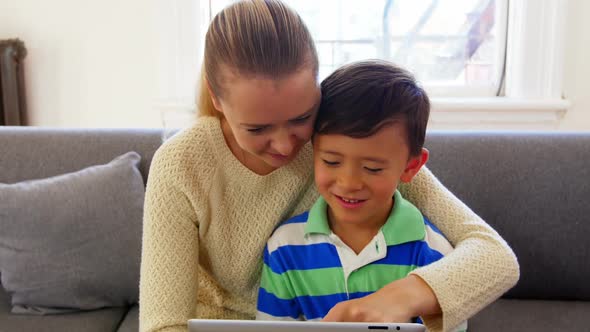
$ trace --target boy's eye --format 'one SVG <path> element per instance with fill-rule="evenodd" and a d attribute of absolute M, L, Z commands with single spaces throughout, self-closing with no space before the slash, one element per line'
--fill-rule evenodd
<path fill-rule="evenodd" d="M 378 173 L 382 171 L 384 169 L 382 168 L 373 168 L 365 167 L 366 170 L 372 173 Z"/>
<path fill-rule="evenodd" d="M 336 161 L 331 161 L 324 159 L 321 160 L 327 165 L 330 166 L 336 166 L 340 163 Z"/>

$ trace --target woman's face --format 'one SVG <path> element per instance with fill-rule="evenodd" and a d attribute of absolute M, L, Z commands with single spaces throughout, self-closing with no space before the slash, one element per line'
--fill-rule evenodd
<path fill-rule="evenodd" d="M 223 126 L 225 137 L 237 158 L 241 160 L 245 166 L 258 173 L 267 173 L 288 163 L 294 159 L 304 144 L 310 140 L 313 130 L 313 126 L 319 105 L 321 94 L 316 77 L 312 69 L 305 69 L 278 79 L 244 77 L 228 74 L 224 75 L 225 80 L 223 97 L 219 98 L 213 97 L 213 102 L 217 110 L 223 113 L 225 118 Z M 235 151 L 237 146 L 240 151 Z"/>

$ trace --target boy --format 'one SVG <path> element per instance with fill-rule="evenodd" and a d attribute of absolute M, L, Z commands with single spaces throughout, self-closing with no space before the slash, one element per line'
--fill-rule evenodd
<path fill-rule="evenodd" d="M 286 221 L 277 228 L 269 240 L 264 252 L 264 264 L 258 300 L 258 319 L 281 319 L 314 320 L 323 318 L 333 306 L 340 302 L 369 295 L 394 280 L 403 278 L 416 268 L 434 262 L 453 249 L 438 230 L 410 203 L 404 199 L 396 189 L 400 182 L 409 183 L 428 159 L 428 151 L 423 147 L 430 106 L 428 97 L 409 72 L 383 61 L 364 61 L 345 66 L 337 70 L 322 82 L 322 99 L 313 137 L 315 182 L 321 196 L 309 211 Z"/>

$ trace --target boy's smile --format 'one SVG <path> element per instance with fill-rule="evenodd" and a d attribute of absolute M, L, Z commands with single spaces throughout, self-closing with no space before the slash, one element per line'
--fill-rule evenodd
<path fill-rule="evenodd" d="M 349 230 L 358 229 L 378 231 L 387 219 L 393 205 L 393 196 L 399 182 L 408 182 L 417 172 L 427 159 L 427 151 L 417 157 L 410 157 L 406 136 L 406 130 L 404 124 L 397 122 L 383 128 L 373 135 L 365 138 L 354 138 L 343 135 L 332 134 L 316 135 L 313 140 L 314 148 L 314 157 L 315 179 L 318 190 L 328 204 L 328 215 L 332 230 L 338 234 L 337 230 L 345 228 Z"/>
<path fill-rule="evenodd" d="M 351 209 L 355 209 L 361 207 L 366 200 L 362 199 L 357 199 L 341 197 L 342 196 L 335 195 L 335 196 L 340 202 L 344 208 Z"/>

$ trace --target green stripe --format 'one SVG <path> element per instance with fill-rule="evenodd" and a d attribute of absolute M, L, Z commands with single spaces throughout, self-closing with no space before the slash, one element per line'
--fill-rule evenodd
<path fill-rule="evenodd" d="M 318 296 L 342 293 L 346 292 L 343 272 L 341 267 L 309 270 L 293 270 L 280 274 L 275 273 L 265 264 L 262 273 L 261 287 L 267 291 L 282 299 L 292 299 L 299 296 Z M 404 278 L 418 266 L 371 264 L 352 272 L 348 279 L 349 293 L 362 292 L 375 292 L 393 281 Z"/>
<path fill-rule="evenodd" d="M 291 299 L 300 296 L 316 296 L 345 293 L 343 269 L 340 267 L 319 269 L 307 270 L 293 270 L 280 274 L 275 273 L 265 264 L 262 272 L 261 287 L 267 291 L 282 299 Z"/>
<path fill-rule="evenodd" d="M 370 264 L 359 269 L 351 273 L 348 280 L 349 290 L 350 293 L 361 292 L 375 292 L 393 281 L 404 278 L 412 271 L 418 267 L 414 265 L 394 265 L 374 264 Z"/>
<path fill-rule="evenodd" d="M 284 299 L 289 299 L 293 298 L 293 290 L 287 277 L 285 274 L 277 274 L 273 272 L 267 264 L 263 264 L 262 274 L 260 287 L 265 289 L 267 292 L 272 293 L 279 298 Z"/>

